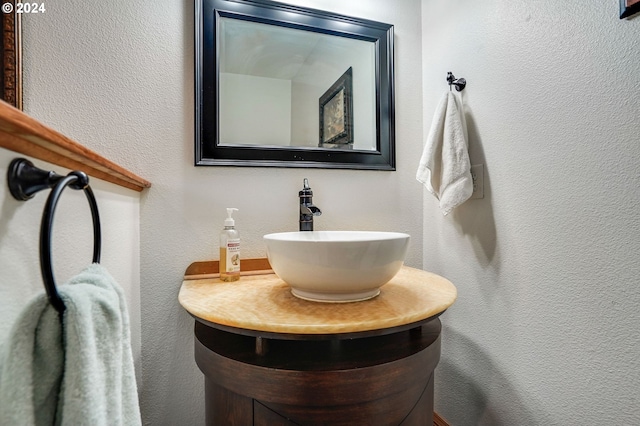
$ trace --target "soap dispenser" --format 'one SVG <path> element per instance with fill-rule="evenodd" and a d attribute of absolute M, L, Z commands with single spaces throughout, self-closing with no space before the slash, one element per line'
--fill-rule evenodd
<path fill-rule="evenodd" d="M 240 277 L 240 240 L 239 233 L 235 228 L 235 222 L 232 216 L 233 212 L 239 210 L 236 208 L 227 208 L 227 217 L 224 222 L 224 228 L 220 234 L 220 258 L 219 267 L 221 280 L 227 282 L 237 281 Z"/>

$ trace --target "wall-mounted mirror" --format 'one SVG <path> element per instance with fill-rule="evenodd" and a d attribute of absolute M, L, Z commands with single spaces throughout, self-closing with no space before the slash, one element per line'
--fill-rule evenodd
<path fill-rule="evenodd" d="M 264 0 L 199 0 L 196 5 L 196 124 L 195 165 L 306 167 L 395 170 L 393 74 L 393 26 L 387 24 Z"/>

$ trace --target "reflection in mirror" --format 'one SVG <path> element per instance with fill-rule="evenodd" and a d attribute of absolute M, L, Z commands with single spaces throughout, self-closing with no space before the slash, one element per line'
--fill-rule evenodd
<path fill-rule="evenodd" d="M 317 147 L 376 150 L 375 125 L 375 44 L 365 41 L 222 17 L 219 21 L 219 83 L 220 145 L 229 145 Z M 350 69 L 350 89 L 329 91 L 340 79 Z M 326 93 L 334 95 L 323 105 L 321 99 Z M 336 137 L 348 133 L 353 136 L 350 140 Z"/>
<path fill-rule="evenodd" d="M 196 4 L 196 165 L 234 165 L 300 167 L 348 168 L 395 170 L 393 87 L 393 26 L 376 22 L 265 0 L 199 0 Z"/>

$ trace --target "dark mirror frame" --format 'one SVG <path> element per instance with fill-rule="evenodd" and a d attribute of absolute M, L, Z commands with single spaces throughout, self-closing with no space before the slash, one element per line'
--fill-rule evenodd
<path fill-rule="evenodd" d="M 265 0 L 197 0 L 195 8 L 195 166 L 256 166 L 388 170 L 395 170 L 395 138 L 393 25 Z M 376 150 L 366 151 L 362 150 L 344 151 L 336 149 L 223 145 L 219 144 L 218 56 L 217 41 L 218 22 L 220 18 L 237 19 L 362 40 L 375 43 L 376 91 Z"/>

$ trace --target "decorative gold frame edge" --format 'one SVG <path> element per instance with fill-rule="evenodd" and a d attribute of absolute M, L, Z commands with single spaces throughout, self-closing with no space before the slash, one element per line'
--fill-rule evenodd
<path fill-rule="evenodd" d="M 22 50 L 21 27 L 21 14 L 15 13 L 15 0 L 5 0 L 5 2 L 14 5 L 12 13 L 3 13 L 2 16 L 3 45 L 2 58 L 3 75 L 2 88 L 3 100 L 22 111 Z"/>

